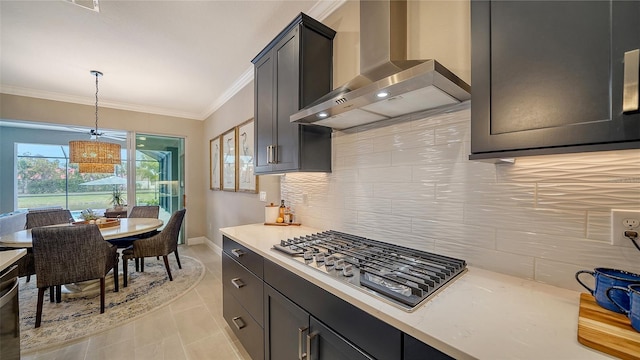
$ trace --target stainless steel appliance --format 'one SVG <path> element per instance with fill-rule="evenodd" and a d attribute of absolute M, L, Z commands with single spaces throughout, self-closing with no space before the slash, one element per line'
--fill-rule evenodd
<path fill-rule="evenodd" d="M 20 339 L 19 316 L 18 287 L 18 270 L 17 266 L 13 266 L 8 269 L 0 273 L 0 359 L 5 360 L 16 360 L 20 359 Z"/>
<path fill-rule="evenodd" d="M 386 300 L 406 311 L 410 312 L 414 310 L 432 295 L 466 271 L 466 261 L 418 250 L 407 248 L 336 231 L 330 230 L 306 236 L 284 240 L 273 246 L 274 249 L 290 255 L 302 263 L 349 284 L 357 288 Z"/>
<path fill-rule="evenodd" d="M 403 115 L 440 107 L 448 107 L 470 99 L 470 86 L 435 60 L 407 60 L 407 0 L 383 0 L 381 1 L 360 1 L 360 75 L 338 88 L 322 97 L 312 104 L 289 117 L 291 122 L 324 126 L 336 129 L 345 129 L 360 125 L 393 118 Z"/>

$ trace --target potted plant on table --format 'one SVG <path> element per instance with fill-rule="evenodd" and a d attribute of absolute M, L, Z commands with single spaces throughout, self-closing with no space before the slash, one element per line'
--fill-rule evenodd
<path fill-rule="evenodd" d="M 125 204 L 125 200 L 126 202 L 125 196 L 121 189 L 115 187 L 112 193 L 111 203 L 116 210 L 121 210 Z"/>

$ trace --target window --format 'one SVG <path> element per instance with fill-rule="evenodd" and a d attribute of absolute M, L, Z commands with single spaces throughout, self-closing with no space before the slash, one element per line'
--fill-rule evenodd
<path fill-rule="evenodd" d="M 53 207 L 61 207 L 78 212 L 84 209 L 90 208 L 98 210 L 110 207 L 111 203 L 112 192 L 117 189 L 121 190 L 126 193 L 126 149 L 122 153 L 123 164 L 115 166 L 115 174 L 82 174 L 78 172 L 78 165 L 68 163 L 68 145 L 56 145 L 16 143 L 16 185 L 17 209 L 27 209 Z"/>

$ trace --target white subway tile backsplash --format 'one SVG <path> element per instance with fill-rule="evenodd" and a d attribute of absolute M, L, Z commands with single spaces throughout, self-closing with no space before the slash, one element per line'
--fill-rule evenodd
<path fill-rule="evenodd" d="M 624 252 L 630 253 L 628 249 L 582 238 L 578 238 L 517 231 L 499 230 L 497 234 L 497 249 L 501 251 L 550 260 L 573 264 L 591 265 L 592 268 L 600 266 L 604 267 L 623 268 L 635 271 L 640 270 L 639 253 L 628 256 Z"/>
<path fill-rule="evenodd" d="M 386 199 L 366 197 L 358 197 L 346 196 L 344 199 L 345 209 L 360 211 L 365 211 L 377 213 L 390 214 L 391 212 L 391 199 Z"/>
<path fill-rule="evenodd" d="M 587 231 L 586 238 L 594 240 L 599 240 L 610 244 L 611 238 L 611 216 L 610 211 L 605 212 L 597 211 L 588 211 L 587 218 Z"/>
<path fill-rule="evenodd" d="M 575 273 L 581 270 L 593 270 L 593 266 L 588 265 L 584 266 L 549 260 L 543 259 L 536 259 L 535 268 L 535 278 L 536 280 L 544 283 L 569 289 L 582 292 L 586 292 L 586 289 L 577 282 L 575 278 Z M 587 275 L 585 275 L 580 277 L 585 283 L 593 289 L 593 278 Z"/>
<path fill-rule="evenodd" d="M 578 209 L 602 211 L 607 211 L 613 208 L 630 209 L 640 209 L 640 184 L 634 183 L 540 183 L 537 188 L 537 208 Z"/>
<path fill-rule="evenodd" d="M 411 218 L 404 216 L 398 216 L 387 213 L 379 213 L 359 211 L 357 217 L 357 222 L 359 226 L 363 226 L 367 232 L 371 234 L 373 239 L 380 239 L 380 234 L 386 232 L 390 234 L 399 234 L 410 233 L 411 225 Z"/>
<path fill-rule="evenodd" d="M 357 178 L 359 182 L 372 183 L 385 182 L 383 183 L 396 182 L 405 182 L 411 179 L 412 168 L 409 166 L 395 166 L 393 167 L 371 168 L 363 168 L 358 170 L 358 176 Z"/>
<path fill-rule="evenodd" d="M 467 122 L 459 122 L 436 128 L 435 132 L 435 136 L 436 144 L 443 144 L 455 142 L 461 142 L 470 140 L 470 124 Z"/>
<path fill-rule="evenodd" d="M 579 183 L 634 183 L 640 187 L 640 150 L 627 150 L 623 151 L 566 155 L 556 155 L 540 157 L 518 158 L 513 165 L 496 166 L 498 182 L 513 182 L 517 181 L 528 182 L 551 182 L 556 183 L 560 182 Z"/>
<path fill-rule="evenodd" d="M 494 228 L 480 226 L 468 225 L 461 222 L 439 221 L 435 221 L 431 219 L 422 219 L 414 218 L 412 221 L 412 226 L 411 230 L 414 235 L 422 235 L 426 237 L 455 244 L 474 246 L 494 250 L 496 249 L 496 232 Z"/>
<path fill-rule="evenodd" d="M 397 133 L 373 138 L 373 151 L 379 152 L 380 151 L 389 151 L 416 148 L 420 148 L 424 149 L 426 147 L 435 145 L 435 131 L 432 129 L 428 129 L 422 130 L 404 133 Z"/>
<path fill-rule="evenodd" d="M 459 223 L 463 221 L 463 203 L 456 203 L 442 202 L 423 200 L 393 200 L 393 215 L 400 215 L 412 218 L 426 218 L 439 221 L 448 221 L 454 223 Z"/>
<path fill-rule="evenodd" d="M 338 153 L 341 157 L 366 154 L 370 153 L 374 151 L 374 144 L 372 139 L 364 139 L 362 140 L 357 140 L 349 142 L 345 141 L 337 144 L 336 143 L 334 148 L 337 155 Z"/>
<path fill-rule="evenodd" d="M 403 183 L 373 183 L 373 196 L 377 198 L 401 199 L 406 200 L 435 200 L 435 184 L 425 183 L 418 183 L 407 182 Z"/>
<path fill-rule="evenodd" d="M 280 179 L 282 196 L 292 206 L 301 222 L 312 227 L 342 231 L 400 245 L 465 259 L 469 265 L 582 291 L 573 278 L 577 270 L 605 266 L 640 272 L 640 253 L 629 245 L 610 246 L 610 208 L 640 209 L 640 150 L 518 158 L 513 165 L 469 161 L 470 107 L 466 102 L 450 112 L 434 110 L 333 133 L 333 173 L 288 174 Z M 305 205 L 302 194 L 307 194 Z"/>
<path fill-rule="evenodd" d="M 490 226 L 500 229 L 507 229 L 569 236 L 584 237 L 586 229 L 586 212 L 582 211 L 572 211 L 544 210 L 527 208 L 502 206 L 498 204 L 490 205 L 466 203 L 464 211 L 464 219 L 465 223 L 481 226 Z"/>
<path fill-rule="evenodd" d="M 391 152 L 379 152 L 377 153 L 371 153 L 359 155 L 344 156 L 336 157 L 335 162 L 335 169 L 339 170 L 342 169 L 349 169 L 362 168 L 377 167 L 392 166 L 392 157 Z"/>
<path fill-rule="evenodd" d="M 471 186 L 470 184 L 485 183 L 495 183 L 496 179 L 495 168 L 493 164 L 478 162 L 465 161 L 461 162 L 442 163 L 414 166 L 412 181 L 431 182 L 444 183 L 465 183 Z"/>
<path fill-rule="evenodd" d="M 436 184 L 436 199 L 439 201 L 447 201 L 483 204 L 500 204 L 503 206 L 533 207 L 535 204 L 535 184 L 529 184 L 515 183 L 511 184 L 507 183 L 502 184 L 488 183 L 484 183 L 480 182 L 470 186 L 464 183 Z"/>
<path fill-rule="evenodd" d="M 470 265 L 527 279 L 534 279 L 534 257 L 526 256 L 471 246 L 467 246 L 456 244 L 450 242 L 437 240 L 435 244 L 435 251 L 440 254 L 457 258 L 464 259 Z"/>
<path fill-rule="evenodd" d="M 450 163 L 460 161 L 468 155 L 463 152 L 463 147 L 461 143 L 451 143 L 453 144 L 439 145 L 422 148 L 413 148 L 391 151 L 391 157 L 392 165 L 396 166 L 405 165 L 434 164 L 441 163 Z"/>

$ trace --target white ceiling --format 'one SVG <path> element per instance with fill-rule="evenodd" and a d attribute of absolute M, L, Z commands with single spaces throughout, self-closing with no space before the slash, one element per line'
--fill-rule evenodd
<path fill-rule="evenodd" d="M 302 11 L 320 21 L 346 0 L 287 0 L 131 1 L 99 0 L 99 13 L 63 0 L 34 1 L 22 0 L 0 0 L 0 92 L 84 104 L 95 104 L 95 77 L 89 73 L 94 69 L 105 73 L 99 80 L 99 106 L 198 119 L 206 118 L 253 77 L 251 59 L 294 18 Z"/>

